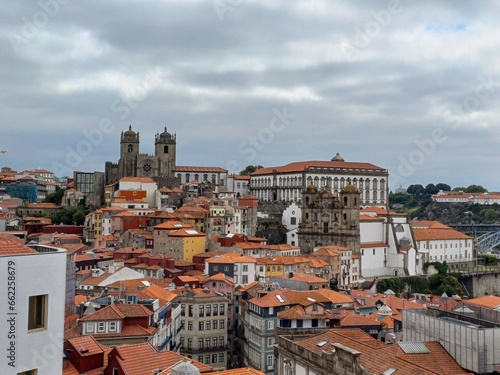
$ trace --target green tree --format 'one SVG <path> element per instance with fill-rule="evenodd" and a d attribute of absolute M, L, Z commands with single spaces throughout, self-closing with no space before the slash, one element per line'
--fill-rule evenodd
<path fill-rule="evenodd" d="M 448 191 L 452 190 L 451 189 L 450 185 L 443 183 L 439 183 L 435 185 L 438 190 Z"/>
<path fill-rule="evenodd" d="M 465 190 L 466 193 L 482 193 L 487 192 L 487 189 L 480 185 L 476 185 L 472 184 L 474 185 L 469 185 Z"/>
<path fill-rule="evenodd" d="M 456 187 L 451 190 L 455 192 L 461 192 L 459 191 L 466 192 L 464 191 L 468 188 L 464 187 Z"/>
<path fill-rule="evenodd" d="M 392 204 L 405 204 L 410 200 L 410 196 L 408 194 L 402 193 L 398 193 L 396 194 L 392 193 L 390 194 L 389 195 L 389 203 Z"/>
<path fill-rule="evenodd" d="M 62 200 L 64 195 L 65 189 L 62 189 L 57 186 L 56 185 L 56 189 L 54 193 L 47 195 L 44 201 L 44 202 L 58 204 L 56 205 L 61 205 Z"/>
<path fill-rule="evenodd" d="M 260 165 L 248 165 L 244 170 L 240 171 L 240 173 L 239 174 L 243 176 L 248 176 L 254 172 L 264 167 Z"/>
<path fill-rule="evenodd" d="M 484 218 L 483 222 L 488 223 L 494 223 L 498 218 L 498 214 L 496 210 L 492 208 L 491 208 L 485 211 Z"/>
<path fill-rule="evenodd" d="M 426 194 L 431 194 L 429 195 L 436 194 L 440 191 L 439 190 L 433 183 L 429 184 L 425 187 L 424 192 Z"/>
<path fill-rule="evenodd" d="M 498 261 L 498 260 L 495 255 L 487 254 L 482 254 L 478 255 L 479 260 L 480 259 L 485 259 L 485 264 L 488 265 L 496 265 Z"/>
<path fill-rule="evenodd" d="M 407 190 L 406 188 L 408 194 L 413 195 L 418 195 L 423 193 L 424 192 L 424 188 L 422 185 L 418 184 L 413 184 L 409 186 L 408 186 Z"/>

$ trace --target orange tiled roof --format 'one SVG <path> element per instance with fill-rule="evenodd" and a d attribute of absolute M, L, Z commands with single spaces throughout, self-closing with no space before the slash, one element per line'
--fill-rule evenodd
<path fill-rule="evenodd" d="M 73 347 L 77 349 L 77 353 L 82 357 L 85 357 L 104 353 L 102 346 L 98 344 L 98 342 L 91 336 L 82 336 L 75 338 L 69 339 L 69 341 Z"/>
<path fill-rule="evenodd" d="M 192 229 L 192 226 L 188 224 L 183 223 L 179 221 L 167 221 L 165 222 L 154 226 L 154 230 L 177 230 L 181 228 L 190 229 Z"/>
<path fill-rule="evenodd" d="M 128 345 L 122 345 L 113 349 L 119 357 L 121 362 L 129 375 L 151 375 L 155 369 L 163 370 L 174 366 L 182 361 L 186 357 L 171 351 L 159 351 L 154 348 L 152 344 L 148 343 L 140 343 L 142 344 Z M 212 372 L 212 367 L 193 360 L 190 362 L 199 369 L 201 373 Z M 113 356 L 113 352 L 111 352 L 111 356 Z"/>
<path fill-rule="evenodd" d="M 207 278 L 204 282 L 215 281 L 221 281 L 227 283 L 231 285 L 234 285 L 234 282 L 232 278 L 228 277 L 224 274 L 223 273 L 219 273 Z"/>
<path fill-rule="evenodd" d="M 414 228 L 413 230 L 415 237 L 416 241 L 438 240 L 461 239 L 472 239 L 474 238 L 465 234 L 452 229 L 432 229 L 418 228 Z"/>
<path fill-rule="evenodd" d="M 430 353 L 406 354 L 397 344 L 391 345 L 387 345 L 377 340 L 364 332 L 360 329 L 335 329 L 316 335 L 301 339 L 295 340 L 296 344 L 308 350 L 320 355 L 323 348 L 316 345 L 324 340 L 328 343 L 338 343 L 360 352 L 360 360 L 363 367 L 368 371 L 375 374 L 382 374 L 391 367 L 397 369 L 396 373 L 402 375 L 414 375 L 420 373 L 442 375 L 452 375 L 473 374 L 461 368 L 439 343 L 435 342 L 427 342 L 423 344 L 430 350 Z"/>
<path fill-rule="evenodd" d="M 492 309 L 500 306 L 500 297 L 499 297 L 492 295 L 489 295 L 477 298 L 464 301 L 464 302 L 478 306 L 483 307 L 487 309 Z"/>
<path fill-rule="evenodd" d="M 376 325 L 381 326 L 381 323 L 374 320 L 369 317 L 363 315 L 359 315 L 349 314 L 344 317 L 340 322 L 340 326 L 344 327 L 349 326 L 371 326 Z"/>
<path fill-rule="evenodd" d="M 263 168 L 258 170 L 252 173 L 251 176 L 255 176 L 268 174 L 272 174 L 275 169 L 277 173 L 297 172 L 301 172 L 306 170 L 311 167 L 320 168 L 336 168 L 359 169 L 380 170 L 384 169 L 369 163 L 352 162 L 332 161 L 305 161 L 303 162 L 296 162 L 285 165 L 286 166 Z"/>
<path fill-rule="evenodd" d="M 389 247 L 389 245 L 384 243 L 365 243 L 360 245 L 360 248 L 364 248 L 381 247 Z"/>
<path fill-rule="evenodd" d="M 38 254 L 38 252 L 31 248 L 25 246 L 17 240 L 0 240 L 0 256 L 10 256 L 14 255 L 33 254 Z"/>
<path fill-rule="evenodd" d="M 129 317 L 137 318 L 144 317 L 148 317 L 154 314 L 153 312 L 142 305 L 136 304 L 112 304 L 84 317 L 79 321 L 92 321 L 115 320 L 120 320 Z"/>
<path fill-rule="evenodd" d="M 217 167 L 207 167 L 187 166 L 176 166 L 175 168 L 175 172 L 216 172 L 227 173 L 227 170 Z"/>
<path fill-rule="evenodd" d="M 180 229 L 173 231 L 169 234 L 169 237 L 204 237 L 206 233 L 203 233 L 194 229 L 190 229 L 189 228 L 185 229 Z"/>
<path fill-rule="evenodd" d="M 132 182 L 149 183 L 156 183 L 152 178 L 142 177 L 124 177 L 119 180 L 119 181 L 128 182 Z"/>

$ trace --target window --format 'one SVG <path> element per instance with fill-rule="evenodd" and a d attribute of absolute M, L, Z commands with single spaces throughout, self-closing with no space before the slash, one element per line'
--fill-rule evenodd
<path fill-rule="evenodd" d="M 218 306 L 219 305 L 215 304 L 213 306 L 213 315 L 216 316 L 218 315 Z"/>
<path fill-rule="evenodd" d="M 213 337 L 212 340 L 212 347 L 215 348 L 217 347 L 217 337 Z"/>
<path fill-rule="evenodd" d="M 117 322 L 110 322 L 109 325 L 109 331 L 116 331 L 117 326 Z"/>
<path fill-rule="evenodd" d="M 224 361 L 224 353 L 219 353 L 219 363 L 223 363 Z"/>
<path fill-rule="evenodd" d="M 224 315 L 225 313 L 225 306 L 224 304 L 220 304 L 220 315 Z"/>
<path fill-rule="evenodd" d="M 193 316 L 193 305 L 189 305 L 188 308 L 188 316 L 191 317 Z"/>
<path fill-rule="evenodd" d="M 118 368 L 113 367 L 113 371 L 112 374 L 114 375 L 118 375 L 119 374 L 118 369 Z"/>
<path fill-rule="evenodd" d="M 217 265 L 214 266 L 214 271 L 218 271 L 219 270 L 219 266 Z"/>
<path fill-rule="evenodd" d="M 207 305 L 206 308 L 206 315 L 207 317 L 211 316 L 211 305 Z"/>
<path fill-rule="evenodd" d="M 39 295 L 37 296 L 30 296 L 29 299 L 28 325 L 28 330 L 41 329 L 46 328 L 47 309 L 48 295 Z"/>
<path fill-rule="evenodd" d="M 248 272 L 248 265 L 243 265 L 243 272 Z"/>
<path fill-rule="evenodd" d="M 104 332 L 105 330 L 105 322 L 99 322 L 98 325 L 98 332 Z"/>
<path fill-rule="evenodd" d="M 225 337 L 221 336 L 219 338 L 219 346 L 222 348 L 224 345 L 224 338 Z"/>
<path fill-rule="evenodd" d="M 274 321 L 270 320 L 272 321 L 268 321 L 267 324 L 268 331 L 269 330 L 273 330 L 274 328 Z"/>
<path fill-rule="evenodd" d="M 224 329 L 224 320 L 219 320 L 219 327 L 220 329 Z"/>
<path fill-rule="evenodd" d="M 206 325 L 205 329 L 208 330 L 212 329 L 211 328 L 211 321 L 206 321 L 206 322 L 205 326 Z"/>
<path fill-rule="evenodd" d="M 203 363 L 203 355 L 199 355 L 198 358 L 198 362 Z"/>
<path fill-rule="evenodd" d="M 290 220 L 290 224 L 292 225 L 296 225 L 296 217 L 291 217 Z"/>
<path fill-rule="evenodd" d="M 188 330 L 193 330 L 193 321 L 188 321 Z"/>
<path fill-rule="evenodd" d="M 206 349 L 209 349 L 210 347 L 210 338 L 205 338 L 205 345 Z"/>
<path fill-rule="evenodd" d="M 181 316 L 185 316 L 185 304 L 181 304 Z"/>
<path fill-rule="evenodd" d="M 242 283 L 246 285 L 247 283 L 248 285 L 248 275 L 243 275 L 242 278 Z"/>
<path fill-rule="evenodd" d="M 212 324 L 214 330 L 217 329 L 218 329 L 217 326 L 217 320 L 214 320 Z"/>
<path fill-rule="evenodd" d="M 212 354 L 212 363 L 217 363 L 217 354 Z"/>
<path fill-rule="evenodd" d="M 188 338 L 188 349 L 192 349 L 192 338 Z"/>
<path fill-rule="evenodd" d="M 274 365 L 274 356 L 272 355 L 268 355 L 267 358 L 267 366 L 268 368 L 272 368 Z"/>
<path fill-rule="evenodd" d="M 203 331 L 204 330 L 204 326 L 203 322 L 199 322 L 199 331 Z"/>
<path fill-rule="evenodd" d="M 200 305 L 199 308 L 199 317 L 204 317 L 204 305 Z"/>
<path fill-rule="evenodd" d="M 198 348 L 199 350 L 203 350 L 204 348 L 204 343 L 203 338 L 201 338 L 199 339 Z"/>
<path fill-rule="evenodd" d="M 323 233 L 326 233 L 324 234 L 328 233 L 328 222 L 324 222 L 323 225 Z"/>

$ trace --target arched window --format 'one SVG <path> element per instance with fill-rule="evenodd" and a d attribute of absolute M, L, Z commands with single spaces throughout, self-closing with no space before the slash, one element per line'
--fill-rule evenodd
<path fill-rule="evenodd" d="M 373 191 L 373 199 L 375 202 L 378 198 L 377 197 L 377 191 Z"/>
<path fill-rule="evenodd" d="M 133 147 L 130 143 L 128 146 L 128 151 L 130 154 L 133 150 Z"/>
<path fill-rule="evenodd" d="M 194 178 L 197 182 L 198 181 L 200 180 L 198 180 L 199 176 L 200 175 L 196 174 L 195 173 Z"/>
<path fill-rule="evenodd" d="M 310 201 L 310 199 L 308 195 L 306 198 L 306 205 L 309 205 Z"/>
<path fill-rule="evenodd" d="M 345 195 L 344 197 L 344 205 L 347 206 L 348 204 L 348 199 Z"/>
<path fill-rule="evenodd" d="M 164 146 L 164 153 L 167 154 L 168 154 L 168 146 Z"/>
<path fill-rule="evenodd" d="M 203 177 L 204 182 L 208 181 L 208 174 L 204 174 Z"/>
<path fill-rule="evenodd" d="M 373 182 L 373 189 L 378 189 L 378 183 L 377 179 L 374 179 Z"/>

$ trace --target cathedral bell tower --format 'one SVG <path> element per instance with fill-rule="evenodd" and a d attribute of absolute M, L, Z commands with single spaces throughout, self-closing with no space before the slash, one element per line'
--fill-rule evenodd
<path fill-rule="evenodd" d="M 168 132 L 166 126 L 164 130 L 161 134 L 156 134 L 155 139 L 155 155 L 158 161 L 158 176 L 172 178 L 174 177 L 174 171 L 176 164 L 176 135 Z"/>
<path fill-rule="evenodd" d="M 119 170 L 119 178 L 128 177 L 136 177 L 137 171 L 137 159 L 139 152 L 139 132 L 135 133 L 132 129 L 131 124 L 128 130 L 121 133 L 120 151 Z"/>

